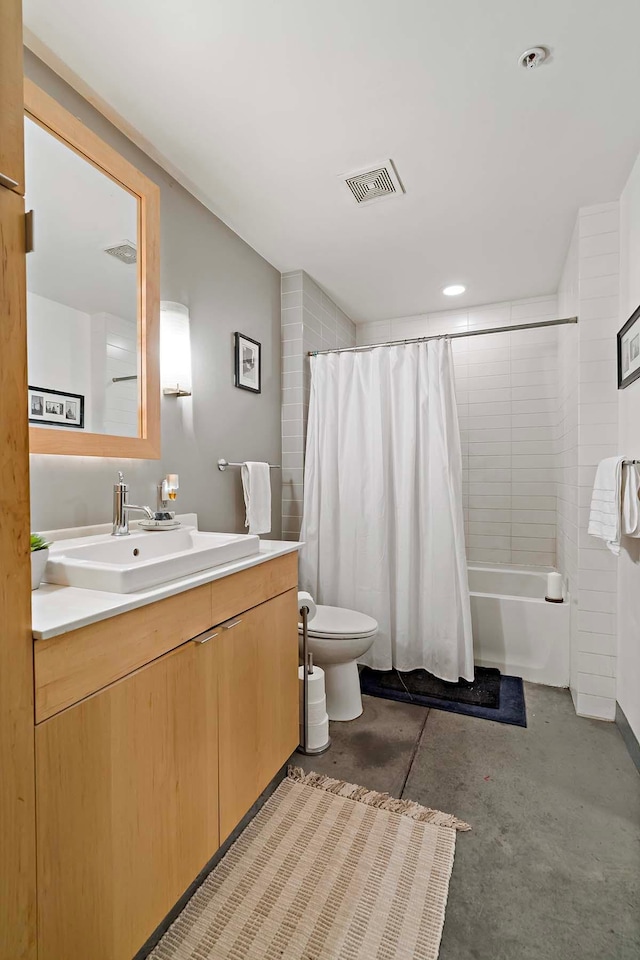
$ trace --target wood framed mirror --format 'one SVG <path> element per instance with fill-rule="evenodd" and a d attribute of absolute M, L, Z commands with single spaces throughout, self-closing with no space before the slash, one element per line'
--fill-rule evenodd
<path fill-rule="evenodd" d="M 27 257 L 27 305 L 30 453 L 148 459 L 160 458 L 159 307 L 159 187 L 30 80 L 25 79 L 25 178 L 27 210 L 33 209 L 33 249 Z"/>

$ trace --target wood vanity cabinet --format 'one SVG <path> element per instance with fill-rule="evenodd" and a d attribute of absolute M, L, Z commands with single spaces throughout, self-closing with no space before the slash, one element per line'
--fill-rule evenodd
<path fill-rule="evenodd" d="M 217 648 L 212 644 L 185 644 L 103 691 L 38 726 L 36 737 L 39 915 L 39 957 L 48 960 L 86 956 L 96 960 L 132 957 L 218 848 Z"/>
<path fill-rule="evenodd" d="M 232 621 L 222 632 L 219 648 L 220 835 L 221 842 L 226 839 L 298 744 L 298 679 L 297 590 L 293 589 Z M 290 625 L 295 624 L 295 642 L 292 641 Z"/>
<path fill-rule="evenodd" d="M 297 556 L 292 554 L 169 599 L 175 617 L 177 600 L 193 618 L 193 593 L 204 617 L 202 590 L 209 590 L 211 627 L 116 680 L 65 708 L 47 705 L 59 711 L 36 725 L 36 777 L 38 852 L 38 960 L 62 960 L 90 956 L 94 960 L 129 960 L 153 932 L 293 752 L 298 742 Z M 91 646 L 85 633 L 76 652 L 74 635 L 91 630 L 87 627 L 36 645 L 36 694 L 46 678 L 48 690 L 56 692 L 56 651 L 59 655 L 59 668 L 86 681 L 85 665 L 72 659 Z M 159 651 L 167 642 L 161 625 L 167 621 L 156 611 L 166 600 L 95 625 L 106 644 L 105 626 L 111 623 L 114 648 L 123 642 L 122 621 L 147 610 Z M 115 669 L 112 657 L 106 667 L 94 659 L 94 674 L 111 678 Z M 137 638 L 125 633 L 129 649 Z M 265 601 L 265 593 L 283 590 Z M 64 686 L 64 700 L 73 686 Z M 149 651 L 149 637 L 141 645 Z M 221 623 L 215 613 L 227 616 Z"/>
<path fill-rule="evenodd" d="M 0 6 L 0 89 L 2 93 L 2 104 L 0 110 L 0 184 L 22 196 L 24 192 L 23 106 L 23 41 L 22 12 L 20 0 L 4 0 Z"/>

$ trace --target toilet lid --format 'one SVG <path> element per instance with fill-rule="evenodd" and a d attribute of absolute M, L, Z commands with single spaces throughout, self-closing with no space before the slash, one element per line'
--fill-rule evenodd
<path fill-rule="evenodd" d="M 332 637 L 368 637 L 377 631 L 378 625 L 376 620 L 363 613 L 345 608 L 323 605 L 318 605 L 316 614 L 308 623 L 308 632 L 310 636 L 331 638 Z"/>

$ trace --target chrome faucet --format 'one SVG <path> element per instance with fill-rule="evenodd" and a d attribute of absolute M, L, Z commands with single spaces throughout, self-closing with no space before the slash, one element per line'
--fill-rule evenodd
<path fill-rule="evenodd" d="M 149 520 L 153 520 L 155 516 L 150 507 L 137 505 L 128 503 L 126 499 L 129 487 L 124 481 L 123 473 L 118 471 L 118 483 L 114 484 L 113 493 L 113 517 L 112 536 L 125 536 L 129 535 L 129 512 L 134 511 L 145 513 Z"/>

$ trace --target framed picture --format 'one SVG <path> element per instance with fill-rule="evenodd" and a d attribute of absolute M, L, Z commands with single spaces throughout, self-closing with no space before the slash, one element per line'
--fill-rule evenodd
<path fill-rule="evenodd" d="M 37 424 L 54 425 L 60 427 L 84 428 L 84 396 L 50 389 L 28 386 L 29 423 Z"/>
<path fill-rule="evenodd" d="M 234 335 L 235 343 L 235 386 L 257 393 L 261 393 L 261 344 L 254 340 L 236 331 Z"/>
<path fill-rule="evenodd" d="M 624 389 L 640 376 L 640 305 L 617 334 L 618 384 L 618 389 Z"/>

